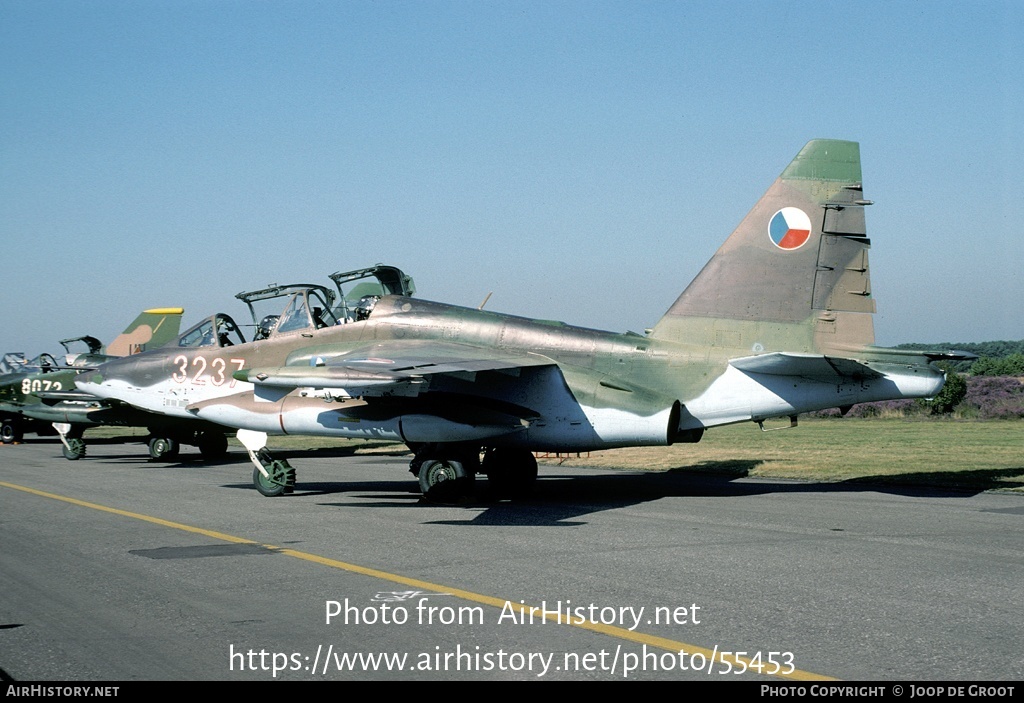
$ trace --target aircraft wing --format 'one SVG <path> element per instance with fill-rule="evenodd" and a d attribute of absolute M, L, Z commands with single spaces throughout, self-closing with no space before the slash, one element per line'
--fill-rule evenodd
<path fill-rule="evenodd" d="M 833 382 L 845 379 L 857 379 L 878 378 L 884 375 L 857 360 L 814 354 L 777 352 L 729 360 L 730 365 L 743 372 L 782 376 L 795 376 L 823 382 Z"/>
<path fill-rule="evenodd" d="M 431 376 L 447 375 L 473 381 L 477 372 L 494 371 L 516 375 L 524 367 L 553 365 L 554 361 L 545 356 L 528 352 L 507 352 L 500 349 L 428 340 L 392 340 L 359 348 L 339 354 L 326 353 L 305 355 L 288 366 L 245 369 L 233 374 L 236 379 L 267 387 L 288 388 L 308 387 L 340 390 L 351 397 L 368 396 L 417 395 L 428 388 Z"/>

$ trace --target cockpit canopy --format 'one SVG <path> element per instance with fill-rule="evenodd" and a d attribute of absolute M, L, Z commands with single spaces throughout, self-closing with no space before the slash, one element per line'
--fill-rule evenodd
<path fill-rule="evenodd" d="M 241 331 L 231 317 L 222 313 L 218 313 L 195 325 L 182 334 L 178 340 L 178 346 L 188 348 L 211 347 L 226 347 L 245 343 L 245 339 Z"/>
<path fill-rule="evenodd" d="M 4 354 L 0 361 L 0 374 L 6 374 L 20 372 L 23 370 L 27 362 L 24 353 L 18 352 L 9 352 Z"/>
<path fill-rule="evenodd" d="M 297 293 L 292 296 L 285 310 L 281 315 L 272 334 L 279 334 L 311 329 L 318 329 L 339 324 L 330 307 L 333 297 L 324 295 L 326 289 L 311 288 Z"/>
<path fill-rule="evenodd" d="M 49 353 L 42 353 L 28 363 L 28 367 L 44 372 L 44 373 L 58 370 L 59 365 L 56 359 Z"/>
<path fill-rule="evenodd" d="M 91 354 L 98 354 L 103 352 L 103 344 L 96 338 L 88 335 L 79 337 L 59 340 L 59 342 L 64 348 L 68 354 L 78 354 L 84 352 L 76 352 L 70 347 L 77 343 L 85 345 L 86 349 L 84 353 Z"/>
<path fill-rule="evenodd" d="M 307 332 L 326 327 L 365 320 L 369 317 L 377 300 L 386 295 L 400 295 L 411 296 L 415 291 L 413 279 L 396 267 L 378 264 L 372 267 L 335 273 L 330 276 L 337 289 L 337 293 L 323 285 L 307 284 L 272 285 L 260 290 L 239 293 L 235 295 L 249 307 L 255 329 L 253 341 L 283 334 Z M 275 311 L 266 309 L 265 302 L 287 297 L 287 304 L 281 314 L 266 314 Z M 347 294 L 342 286 L 353 283 Z M 258 304 L 262 312 L 256 311 Z"/>
<path fill-rule="evenodd" d="M 330 277 L 338 288 L 339 302 L 334 311 L 336 317 L 344 322 L 360 321 L 368 318 L 377 300 L 386 295 L 414 296 L 415 286 L 412 278 L 396 267 L 378 263 L 368 268 L 333 273 Z M 342 286 L 347 287 L 349 283 L 353 283 L 346 294 Z"/>

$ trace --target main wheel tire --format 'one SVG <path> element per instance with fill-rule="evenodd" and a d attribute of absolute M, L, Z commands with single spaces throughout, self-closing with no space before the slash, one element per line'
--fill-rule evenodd
<path fill-rule="evenodd" d="M 228 446 L 228 442 L 227 438 L 223 433 L 212 431 L 206 431 L 199 434 L 197 441 L 197 445 L 201 454 L 204 459 L 210 460 L 223 458 L 227 454 Z"/>
<path fill-rule="evenodd" d="M 419 486 L 425 498 L 433 502 L 455 502 L 470 492 L 474 479 L 474 474 L 466 469 L 462 461 L 451 459 L 428 459 L 422 463 L 418 475 Z"/>
<path fill-rule="evenodd" d="M 267 497 L 276 497 L 293 491 L 295 482 L 295 469 L 284 460 L 274 460 L 266 469 L 270 477 L 266 476 L 257 468 L 253 469 L 253 483 L 258 492 Z"/>
<path fill-rule="evenodd" d="M 177 441 L 169 438 L 161 437 L 153 437 L 149 443 L 149 453 L 151 458 L 155 460 L 165 460 L 172 459 L 178 455 L 181 447 Z"/>
<path fill-rule="evenodd" d="M 67 445 L 62 444 L 62 453 L 65 458 L 72 461 L 80 459 L 86 455 L 86 445 L 83 439 L 77 438 L 67 438 Z"/>
<path fill-rule="evenodd" d="M 486 473 L 493 493 L 500 498 L 524 498 L 532 492 L 538 475 L 538 466 L 533 454 L 527 450 L 498 448 L 489 450 L 483 461 L 481 470 Z"/>
<path fill-rule="evenodd" d="M 0 441 L 5 444 L 17 443 L 23 440 L 23 432 L 17 421 L 13 420 L 4 420 L 0 429 Z"/>

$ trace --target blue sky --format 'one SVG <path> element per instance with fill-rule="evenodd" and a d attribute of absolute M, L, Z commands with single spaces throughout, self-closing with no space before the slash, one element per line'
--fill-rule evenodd
<path fill-rule="evenodd" d="M 872 252 L 876 335 L 881 343 L 1024 339 L 1024 241 L 1020 170 L 1024 154 L 1024 2 L 841 2 L 305 2 L 4 0 L 0 8 L 0 234 L 5 274 L 0 351 L 58 351 L 57 339 L 91 333 L 108 341 L 145 306 L 185 306 L 185 325 L 218 310 L 245 317 L 233 294 L 272 282 L 325 281 L 329 273 L 385 261 L 415 276 L 420 297 L 475 307 L 491 292 L 488 309 L 619 331 L 653 325 L 804 143 L 815 137 L 860 141 Z"/>

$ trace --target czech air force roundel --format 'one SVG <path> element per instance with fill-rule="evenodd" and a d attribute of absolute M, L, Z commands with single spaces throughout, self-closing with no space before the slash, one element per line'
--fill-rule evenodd
<path fill-rule="evenodd" d="M 769 236 L 773 243 L 780 248 L 786 250 L 794 250 L 806 243 L 810 236 L 811 230 L 811 223 L 807 214 L 795 207 L 786 207 L 776 212 L 769 222 Z"/>

